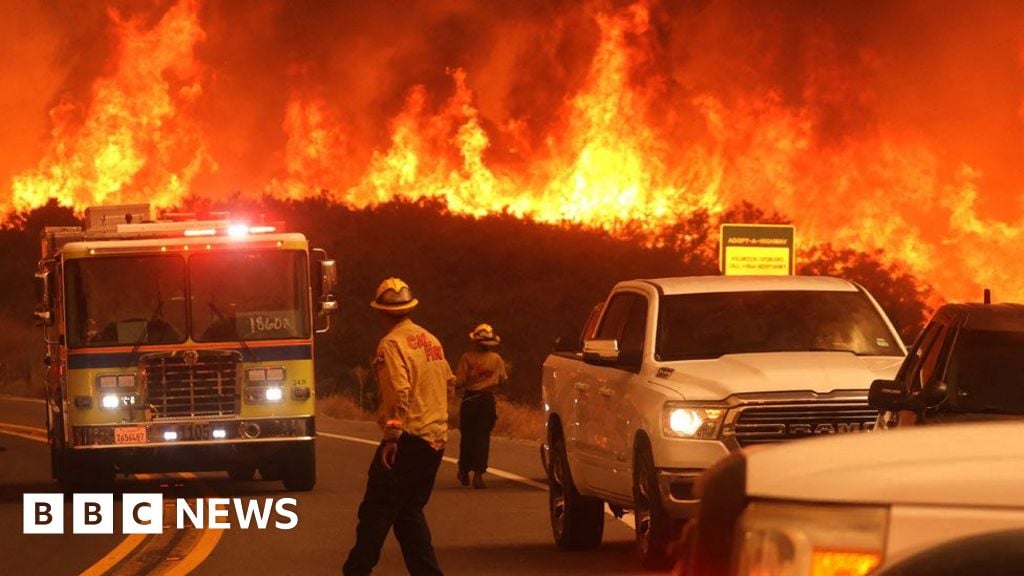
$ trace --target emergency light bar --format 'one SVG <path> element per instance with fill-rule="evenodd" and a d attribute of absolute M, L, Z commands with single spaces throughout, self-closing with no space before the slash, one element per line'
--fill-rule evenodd
<path fill-rule="evenodd" d="M 261 234 L 277 232 L 277 226 L 263 225 L 250 226 L 246 224 L 223 222 L 202 222 L 199 228 L 196 223 L 160 223 L 134 224 L 122 224 L 117 227 L 117 232 L 122 234 L 141 233 L 159 233 L 159 235 L 170 236 L 177 232 L 186 237 L 207 237 L 221 235 L 225 235 L 236 238 L 241 238 L 253 234 Z"/>

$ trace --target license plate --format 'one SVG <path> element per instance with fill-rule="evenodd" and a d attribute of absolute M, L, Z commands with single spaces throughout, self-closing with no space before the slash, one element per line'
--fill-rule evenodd
<path fill-rule="evenodd" d="M 144 427 L 120 427 L 114 429 L 114 440 L 115 444 L 138 444 L 147 442 L 147 429 Z"/>

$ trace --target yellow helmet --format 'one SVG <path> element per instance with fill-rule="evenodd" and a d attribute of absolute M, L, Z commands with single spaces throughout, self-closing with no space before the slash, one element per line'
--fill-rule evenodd
<path fill-rule="evenodd" d="M 500 342 L 500 338 L 494 331 L 491 325 L 482 322 L 481 324 L 477 325 L 469 335 L 470 339 L 478 343 L 486 345 L 498 345 Z"/>
<path fill-rule="evenodd" d="M 396 278 L 388 278 L 381 283 L 377 289 L 374 300 L 370 304 L 372 308 L 386 312 L 396 314 L 403 314 L 409 312 L 418 305 L 418 299 L 413 297 L 410 287 L 403 280 Z"/>

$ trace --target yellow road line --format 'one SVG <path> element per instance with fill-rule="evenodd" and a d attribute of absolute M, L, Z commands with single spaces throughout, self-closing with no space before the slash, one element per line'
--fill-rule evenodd
<path fill-rule="evenodd" d="M 138 534 L 133 534 L 128 536 L 106 555 L 84 571 L 79 576 L 99 576 L 120 562 L 139 546 L 145 539 L 146 535 Z M 46 429 L 7 423 L 0 423 L 0 433 L 11 435 L 43 443 L 47 443 Z"/>
<path fill-rule="evenodd" d="M 172 576 L 183 576 L 188 574 L 200 565 L 213 551 L 223 535 L 223 530 L 206 528 L 196 543 L 172 566 L 154 571 L 153 574 L 164 574 Z M 80 576 L 99 576 L 107 572 L 127 558 L 146 541 L 148 535 L 140 534 L 130 534 L 105 556 L 81 573 Z M 41 428 L 0 422 L 0 433 L 46 443 L 46 430 Z M 157 476 L 146 474 L 139 474 L 134 477 L 144 480 L 152 480 Z M 195 474 L 181 473 L 176 476 L 192 480 L 198 479 Z"/>
<path fill-rule="evenodd" d="M 7 401 L 13 401 L 31 403 L 41 404 L 45 404 L 46 401 L 44 399 L 4 394 L 0 394 L 0 400 Z"/>
<path fill-rule="evenodd" d="M 203 531 L 199 540 L 176 564 L 165 571 L 158 570 L 154 573 L 170 576 L 183 576 L 188 574 L 202 563 L 212 552 L 218 544 L 223 534 L 224 529 L 214 529 L 207 527 Z M 194 480 L 198 479 L 196 475 L 191 473 L 181 473 L 182 477 Z"/>
<path fill-rule="evenodd" d="M 196 530 L 192 528 L 179 529 L 172 527 L 170 532 L 157 535 L 150 535 L 141 546 L 129 550 L 111 563 L 97 564 L 94 568 L 103 568 L 88 576 L 96 576 L 107 573 L 119 576 L 123 575 L 148 574 L 154 576 L 184 576 L 196 569 L 212 552 L 218 544 L 224 530 L 207 528 Z M 177 473 L 170 476 L 180 479 L 198 480 L 197 475 L 190 473 Z M 147 480 L 156 480 L 160 475 L 140 474 L 135 476 Z M 162 556 L 155 567 L 152 560 L 154 554 Z M 115 571 L 110 571 L 115 565 L 119 566 Z M 213 495 L 207 491 L 208 496 Z"/>
<path fill-rule="evenodd" d="M 27 426 L 5 423 L 0 423 L 0 433 L 18 437 L 39 442 L 46 443 L 47 439 L 46 430 L 42 428 Z"/>
<path fill-rule="evenodd" d="M 142 544 L 147 535 L 141 534 L 132 534 L 127 537 L 116 547 L 109 553 L 79 575 L 80 576 L 100 576 L 115 566 L 128 556 L 138 547 Z"/>

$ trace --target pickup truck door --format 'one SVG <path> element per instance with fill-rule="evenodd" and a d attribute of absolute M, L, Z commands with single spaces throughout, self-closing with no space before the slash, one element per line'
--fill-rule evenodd
<path fill-rule="evenodd" d="M 620 292 L 611 299 L 606 317 L 602 321 L 596 336 L 597 340 L 616 340 L 619 344 L 619 361 L 607 364 L 587 363 L 581 381 L 586 382 L 589 389 L 591 406 L 585 430 L 588 453 L 594 458 L 597 467 L 592 477 L 601 490 L 628 497 L 632 491 L 631 454 L 631 430 L 636 420 L 632 389 L 636 387 L 642 360 L 647 324 L 648 301 L 642 293 Z"/>

